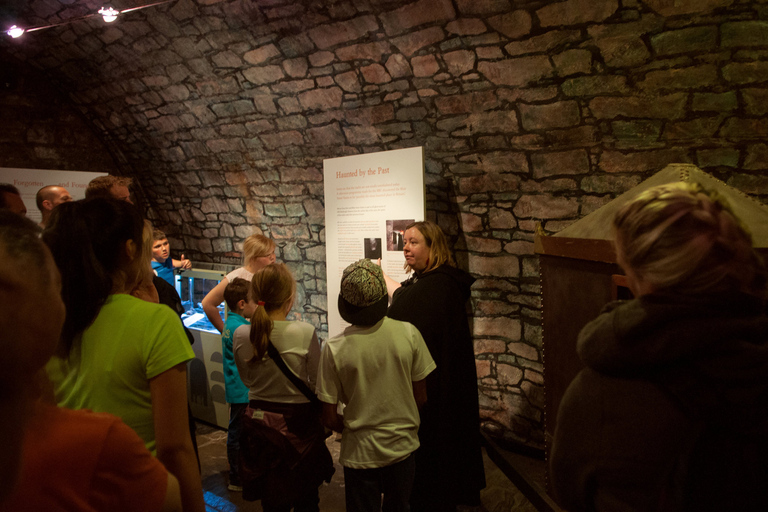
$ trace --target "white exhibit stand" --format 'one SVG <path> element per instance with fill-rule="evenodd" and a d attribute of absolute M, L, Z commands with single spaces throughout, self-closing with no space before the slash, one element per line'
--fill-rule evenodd
<path fill-rule="evenodd" d="M 324 160 L 325 215 L 328 321 L 329 337 L 339 335 L 348 324 L 339 316 L 337 304 L 343 270 L 350 264 L 362 258 L 381 259 L 383 271 L 396 281 L 402 281 L 408 277 L 404 270 L 403 233 L 407 224 L 425 219 L 424 156 L 423 146 L 405 149 L 349 156 Z"/>
<path fill-rule="evenodd" d="M 0 183 L 8 183 L 14 185 L 19 191 L 22 199 L 27 209 L 27 217 L 38 224 L 42 219 L 42 215 L 36 205 L 35 198 L 38 191 L 45 186 L 54 185 L 65 187 L 74 200 L 84 199 L 85 195 L 85 189 L 90 181 L 99 176 L 105 176 L 109 173 L 75 171 L 9 168 L 0 168 Z"/>

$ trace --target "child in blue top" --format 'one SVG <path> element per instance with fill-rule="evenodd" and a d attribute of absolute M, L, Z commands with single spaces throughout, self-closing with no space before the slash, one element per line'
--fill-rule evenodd
<path fill-rule="evenodd" d="M 177 260 L 170 257 L 170 249 L 169 242 L 164 232 L 158 229 L 153 229 L 152 257 L 151 264 L 153 269 L 158 276 L 162 278 L 171 285 L 175 287 L 173 268 L 191 269 L 191 260 L 185 259 L 182 253 L 181 260 Z"/>
<path fill-rule="evenodd" d="M 223 367 L 225 379 L 225 392 L 226 400 L 230 407 L 230 416 L 227 440 L 227 454 L 230 467 L 230 477 L 228 489 L 234 491 L 243 491 L 239 474 L 239 457 L 240 447 L 239 443 L 241 420 L 249 401 L 248 395 L 249 389 L 243 383 L 239 375 L 235 362 L 233 352 L 233 334 L 237 328 L 248 323 L 255 310 L 256 306 L 249 294 L 250 284 L 246 279 L 235 278 L 225 287 L 224 298 L 230 310 L 222 334 Z"/>

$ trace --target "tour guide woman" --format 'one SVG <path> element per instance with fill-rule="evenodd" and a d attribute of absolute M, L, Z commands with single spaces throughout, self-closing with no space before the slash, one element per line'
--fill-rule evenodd
<path fill-rule="evenodd" d="M 456 267 L 449 251 L 446 239 L 440 227 L 429 221 L 411 223 L 406 229 L 404 237 L 405 270 L 414 272 L 412 276 L 400 285 L 388 278 L 388 288 L 393 291 L 393 301 L 387 314 L 390 318 L 409 322 L 418 327 L 438 368 L 427 377 L 427 403 L 421 411 L 421 425 L 419 431 L 420 447 L 416 452 L 416 472 L 411 503 L 413 511 L 455 511 L 456 505 L 480 505 L 479 490 L 486 486 L 480 443 L 478 391 L 473 345 L 467 319 L 466 304 L 474 278 Z"/>

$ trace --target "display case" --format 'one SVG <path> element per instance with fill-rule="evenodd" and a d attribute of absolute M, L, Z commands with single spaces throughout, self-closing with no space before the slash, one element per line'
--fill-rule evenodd
<path fill-rule="evenodd" d="M 223 358 L 220 332 L 210 323 L 202 308 L 202 300 L 227 274 L 237 268 L 231 265 L 211 264 L 202 263 L 189 270 L 178 270 L 175 277 L 176 287 L 185 310 L 182 316 L 182 321 L 194 337 L 193 350 L 196 358 L 188 363 L 188 393 L 190 407 L 195 418 L 226 429 L 229 420 L 228 405 L 225 398 L 225 381 L 223 371 Z M 227 313 L 226 305 L 223 301 L 219 306 L 219 313 L 224 321 Z"/>

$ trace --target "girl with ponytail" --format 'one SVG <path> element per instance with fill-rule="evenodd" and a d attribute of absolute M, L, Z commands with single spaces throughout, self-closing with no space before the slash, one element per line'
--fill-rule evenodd
<path fill-rule="evenodd" d="M 325 437 L 314 392 L 320 355 L 320 346 L 315 329 L 310 323 L 287 320 L 295 299 L 296 283 L 288 268 L 283 263 L 272 263 L 257 271 L 251 280 L 250 297 L 258 305 L 251 318 L 251 324 L 238 327 L 233 336 L 233 352 L 241 379 L 249 389 L 249 403 L 242 426 L 240 468 L 244 500 L 261 499 L 264 512 L 287 512 L 292 508 L 297 512 L 315 512 L 319 510 L 318 486 L 323 481 L 329 481 L 334 470 L 332 460 L 324 441 Z"/>

